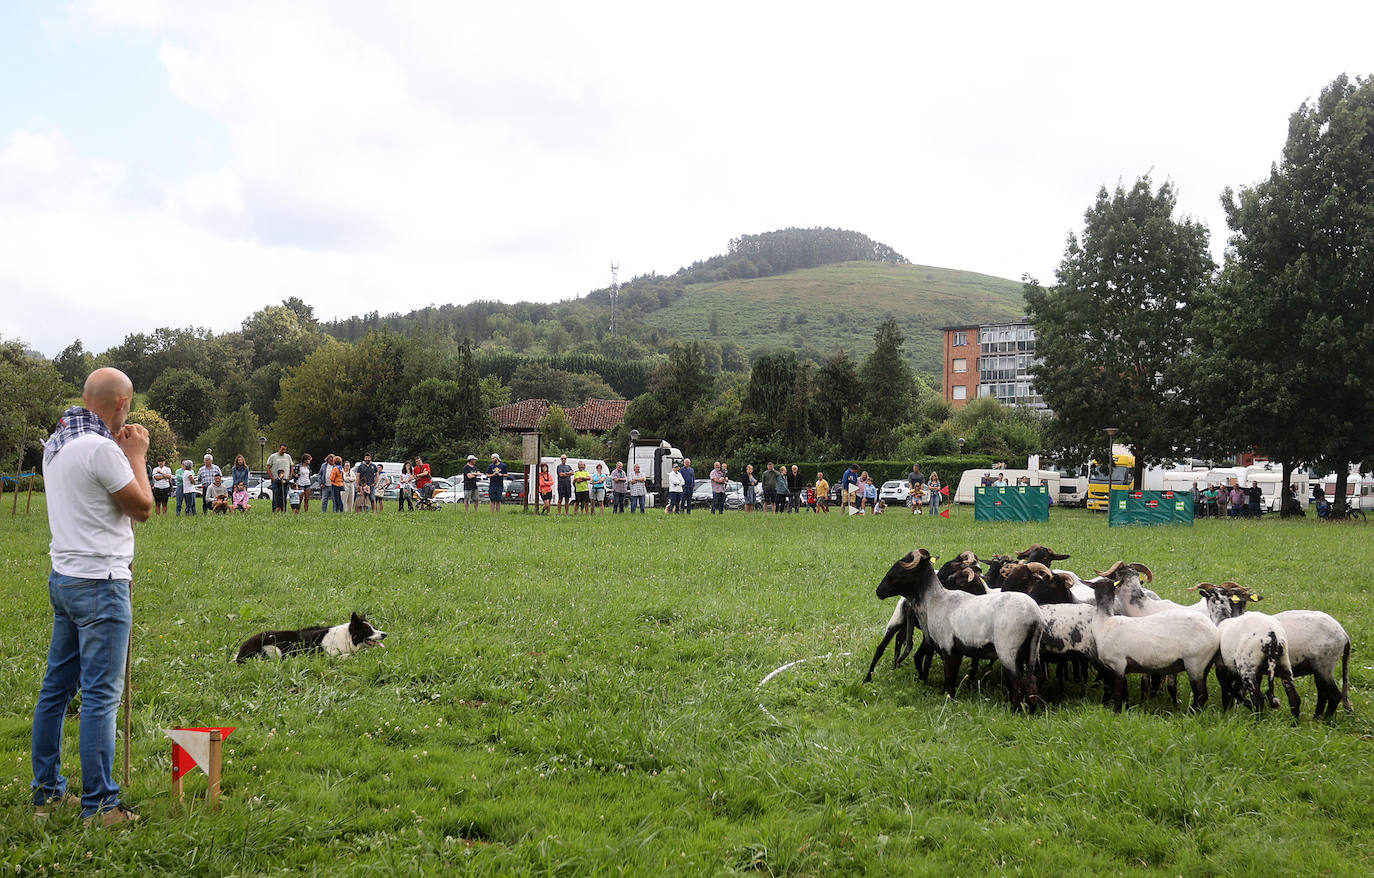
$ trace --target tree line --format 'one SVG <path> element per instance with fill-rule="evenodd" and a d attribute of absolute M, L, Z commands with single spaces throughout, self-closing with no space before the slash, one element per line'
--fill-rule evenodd
<path fill-rule="evenodd" d="M 1209 257 L 1207 228 L 1189 218 L 1175 219 L 1176 197 L 1171 183 L 1154 186 L 1148 175 L 1110 192 L 1104 186 L 1086 213 L 1082 234 L 1071 236 L 1051 287 L 1026 278 L 1026 296 L 1037 334 L 1036 387 L 1056 413 L 1050 440 L 1079 461 L 1107 444 L 1103 428 L 1115 427 L 1136 453 L 1137 468 L 1186 456 L 1218 457 L 1251 450 L 1282 463 L 1285 485 L 1301 463 L 1337 473 L 1336 510 L 1343 511 L 1348 468 L 1374 469 L 1374 137 L 1374 80 L 1340 76 L 1291 115 L 1281 156 L 1262 181 L 1222 193 L 1230 236 L 1221 267 Z"/>

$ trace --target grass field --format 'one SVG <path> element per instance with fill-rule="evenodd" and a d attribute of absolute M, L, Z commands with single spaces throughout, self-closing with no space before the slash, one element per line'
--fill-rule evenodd
<path fill-rule="evenodd" d="M 848 262 L 778 275 L 689 286 L 684 296 L 666 308 L 649 313 L 644 320 L 651 326 L 669 328 L 687 338 L 708 338 L 712 313 L 718 314 L 718 340 L 732 339 L 747 351 L 762 347 L 811 347 L 828 356 L 842 349 L 857 361 L 872 349 L 874 331 L 888 314 L 895 316 L 907 338 L 905 349 L 912 366 L 924 373 L 939 377 L 943 342 L 939 326 L 1018 318 L 1025 314 L 1021 283 L 997 277 L 938 267 L 864 262 Z M 784 315 L 790 320 L 787 329 L 779 329 Z M 798 315 L 805 315 L 806 323 L 797 324 Z"/>
<path fill-rule="evenodd" d="M 975 524 L 967 507 L 952 518 L 726 515 L 554 518 L 455 512 L 376 515 L 161 519 L 139 526 L 135 581 L 133 801 L 145 820 L 130 832 L 87 830 L 69 813 L 40 828 L 29 819 L 29 718 L 43 669 L 49 629 L 45 516 L 12 517 L 0 507 L 0 598 L 9 609 L 0 643 L 0 873 L 336 874 L 468 874 L 1365 875 L 1374 871 L 1374 673 L 1367 646 L 1374 633 L 1367 527 L 1296 522 L 1199 522 L 1195 528 L 1108 530 L 1100 516 L 1056 510 L 1049 525 Z M 1073 553 L 1067 565 L 1085 573 L 1122 558 L 1151 564 L 1160 594 L 1180 600 L 1193 582 L 1234 578 L 1266 594 L 1263 609 L 1320 608 L 1340 618 L 1353 638 L 1351 715 L 1313 722 L 1314 686 L 1300 679 L 1305 717 L 1295 726 L 1285 713 L 1220 712 L 1214 679 L 1212 705 L 1196 718 L 1163 697 L 1118 715 L 1077 696 L 1032 716 L 1013 715 L 993 683 L 952 701 L 885 662 L 871 686 L 859 682 L 892 606 L 873 597 L 875 584 L 897 556 L 919 544 L 940 555 L 1020 549 L 1036 540 Z M 262 628 L 341 622 L 357 608 L 390 633 L 386 647 L 343 660 L 231 663 L 239 641 Z M 204 776 L 188 775 L 188 805 L 168 799 L 168 744 L 158 730 L 173 725 L 237 725 L 225 751 L 223 811 L 213 816 L 203 806 Z M 75 724 L 68 724 L 68 772 L 77 771 Z M 800 663 L 758 688 L 767 673 L 799 658 Z"/>

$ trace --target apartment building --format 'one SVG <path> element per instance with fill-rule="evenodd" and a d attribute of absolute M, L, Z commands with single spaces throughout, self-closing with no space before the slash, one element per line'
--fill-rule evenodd
<path fill-rule="evenodd" d="M 943 390 L 945 401 L 960 409 L 973 398 L 994 397 L 1004 404 L 1046 409 L 1043 400 L 1035 390 L 1030 373 L 1035 363 L 1035 332 L 1027 317 L 1016 321 L 974 325 L 944 327 Z"/>

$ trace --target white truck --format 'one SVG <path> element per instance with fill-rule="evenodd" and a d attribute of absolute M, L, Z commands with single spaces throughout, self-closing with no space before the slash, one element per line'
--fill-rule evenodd
<path fill-rule="evenodd" d="M 675 464 L 681 464 L 684 458 L 682 451 L 665 440 L 645 440 L 633 439 L 630 444 L 626 464 L 626 473 L 632 473 L 637 463 L 647 479 L 647 505 L 667 504 L 668 476 Z M 706 463 L 704 471 L 702 466 L 694 466 L 698 482 L 709 478 L 710 464 Z"/>

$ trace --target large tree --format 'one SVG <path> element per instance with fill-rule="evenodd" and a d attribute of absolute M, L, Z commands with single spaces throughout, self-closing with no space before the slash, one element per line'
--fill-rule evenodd
<path fill-rule="evenodd" d="M 1042 360 L 1033 373 L 1036 388 L 1056 415 L 1055 436 L 1065 447 L 1078 453 L 1105 447 L 1104 428 L 1115 427 L 1121 431 L 1117 438 L 1135 451 L 1137 484 L 1144 466 L 1175 457 L 1180 451 L 1181 426 L 1191 423 L 1177 365 L 1187 349 L 1187 333 L 1193 300 L 1211 281 L 1215 268 L 1208 251 L 1208 230 L 1198 220 L 1175 219 L 1176 195 L 1171 183 L 1154 188 L 1148 175 L 1110 192 L 1103 186 L 1086 214 L 1081 237 L 1071 234 L 1053 286 L 1044 287 L 1027 277 L 1025 293 L 1036 334 L 1036 355 Z"/>
<path fill-rule="evenodd" d="M 35 465 L 40 456 L 41 444 L 61 413 L 66 386 L 54 365 L 28 350 L 21 341 L 0 339 L 0 472 L 12 472 L 22 465 Z"/>
<path fill-rule="evenodd" d="M 143 408 L 129 412 L 126 423 L 141 424 L 149 432 L 149 444 L 147 460 L 154 464 L 159 456 L 164 456 L 174 469 L 179 462 L 177 438 L 168 422 L 155 409 Z"/>
<path fill-rule="evenodd" d="M 170 368 L 161 373 L 148 389 L 147 396 L 148 405 L 162 415 L 179 437 L 190 440 L 208 427 L 213 419 L 217 404 L 215 387 L 208 378 L 186 369 Z"/>
<path fill-rule="evenodd" d="M 1283 462 L 1285 485 L 1295 463 L 1305 461 L 1335 470 L 1338 480 L 1335 503 L 1342 510 L 1349 463 L 1369 460 L 1374 426 L 1374 284 L 1374 80 L 1339 77 L 1324 89 L 1316 103 L 1303 103 L 1291 117 L 1282 157 L 1259 184 L 1224 193 L 1223 201 L 1231 234 L 1222 284 L 1200 303 L 1195 324 L 1195 356 L 1199 398 L 1217 421 L 1241 426 L 1238 438 Z"/>
<path fill-rule="evenodd" d="M 277 404 L 278 419 L 272 441 L 285 441 L 293 448 L 311 452 L 317 460 L 330 451 L 355 460 L 364 453 L 378 453 L 393 442 L 395 421 L 406 391 L 400 385 L 402 359 L 396 337 L 384 332 L 372 332 L 356 344 L 326 342 L 281 381 L 281 395 Z"/>

